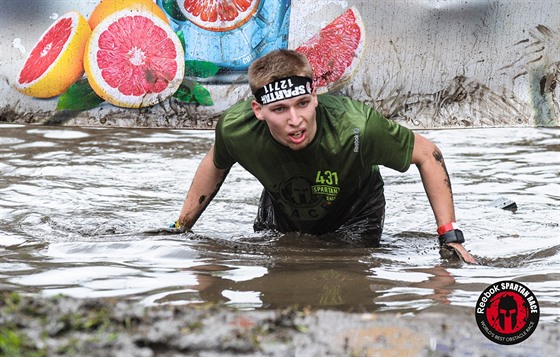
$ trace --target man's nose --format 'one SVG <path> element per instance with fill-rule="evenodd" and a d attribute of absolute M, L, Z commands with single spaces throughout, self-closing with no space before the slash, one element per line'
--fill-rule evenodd
<path fill-rule="evenodd" d="M 298 112 L 295 107 L 294 109 L 293 107 L 289 109 L 289 124 L 293 126 L 299 126 L 302 120 L 298 113 Z"/>

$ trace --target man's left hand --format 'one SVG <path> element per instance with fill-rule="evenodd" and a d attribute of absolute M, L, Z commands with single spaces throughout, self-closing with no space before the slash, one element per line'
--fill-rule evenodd
<path fill-rule="evenodd" d="M 156 228 L 158 229 L 148 230 L 144 231 L 143 234 L 148 235 L 159 235 L 178 234 L 182 234 L 186 232 L 188 233 L 188 230 L 180 228 Z"/>
<path fill-rule="evenodd" d="M 474 264 L 478 264 L 478 263 L 474 257 L 459 243 L 455 242 L 450 242 L 452 243 L 447 243 L 443 245 L 439 250 L 451 250 L 458 258 L 467 263 Z"/>

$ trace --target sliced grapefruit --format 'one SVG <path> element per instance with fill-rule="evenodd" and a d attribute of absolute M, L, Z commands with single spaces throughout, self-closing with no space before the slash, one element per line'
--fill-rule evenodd
<path fill-rule="evenodd" d="M 115 12 L 128 8 L 143 8 L 152 12 L 163 20 L 168 23 L 168 19 L 162 9 L 152 0 L 101 0 L 101 2 L 95 7 L 88 20 L 91 29 L 95 29 L 95 27 L 107 17 Z"/>
<path fill-rule="evenodd" d="M 62 94 L 75 82 L 82 77 L 84 72 L 83 63 L 83 56 L 86 44 L 91 32 L 90 28 L 85 18 L 77 12 L 71 11 L 58 18 L 42 35 L 37 43 L 30 53 L 16 79 L 15 88 L 25 94 L 39 98 L 49 98 Z"/>
<path fill-rule="evenodd" d="M 88 42 L 84 56 L 84 67 L 89 82 L 95 93 L 108 102 L 118 106 L 132 108 L 145 107 L 153 105 L 169 97 L 179 88 L 184 76 L 184 53 L 180 40 L 169 25 L 150 11 L 143 9 L 136 9 L 132 11 L 128 8 L 113 13 L 96 26 Z"/>
<path fill-rule="evenodd" d="M 322 29 L 304 44 L 295 50 L 306 55 L 313 68 L 314 74 L 314 88 L 316 88 L 318 93 L 322 93 L 327 92 L 336 88 L 348 81 L 356 68 L 363 53 L 365 41 L 365 29 L 360 15 L 356 7 L 352 7 L 345 12 Z"/>
<path fill-rule="evenodd" d="M 246 23 L 253 16 L 259 5 L 260 0 L 177 0 L 181 11 L 186 18 L 197 26 L 207 30 L 216 32 L 229 31 L 239 27 Z"/>

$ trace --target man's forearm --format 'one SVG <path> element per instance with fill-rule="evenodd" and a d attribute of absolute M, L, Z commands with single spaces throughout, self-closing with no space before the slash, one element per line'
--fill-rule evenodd
<path fill-rule="evenodd" d="M 440 162 L 436 160 L 424 162 L 422 165 L 418 165 L 418 167 L 422 180 L 425 191 L 433 211 L 437 227 L 455 221 L 455 215 L 452 190 L 450 181 L 442 158 Z"/>
<path fill-rule="evenodd" d="M 178 221 L 182 228 L 190 229 L 195 223 L 218 192 L 227 175 L 229 170 L 225 170 L 216 168 L 213 162 L 213 146 L 200 164 L 196 172 L 181 211 Z"/>
<path fill-rule="evenodd" d="M 442 154 L 438 147 L 430 141 L 421 136 L 416 133 L 415 140 L 415 145 L 413 153 L 413 163 L 415 163 L 419 171 L 423 185 L 434 214 L 437 226 L 441 226 L 450 222 L 455 221 L 455 216 L 451 183 Z"/>

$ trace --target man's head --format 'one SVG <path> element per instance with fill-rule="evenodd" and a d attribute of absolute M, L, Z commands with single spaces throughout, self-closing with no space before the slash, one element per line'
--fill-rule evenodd
<path fill-rule="evenodd" d="M 253 96 L 261 88 L 270 83 L 276 80 L 292 76 L 299 76 L 313 78 L 313 71 L 305 55 L 293 50 L 281 49 L 268 53 L 264 56 L 254 61 L 250 66 L 248 71 L 249 77 L 249 83 Z"/>
<path fill-rule="evenodd" d="M 257 119 L 266 122 L 273 138 L 281 144 L 295 150 L 304 149 L 314 138 L 317 130 L 316 115 L 316 108 L 318 103 L 316 94 L 312 87 L 312 79 L 313 71 L 306 57 L 295 51 L 282 49 L 271 52 L 253 62 L 249 68 L 249 84 L 256 99 L 252 101 L 252 107 Z"/>

